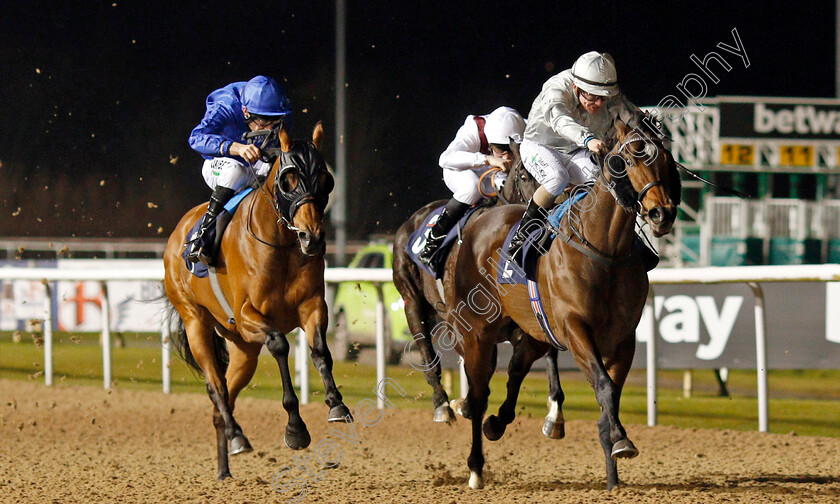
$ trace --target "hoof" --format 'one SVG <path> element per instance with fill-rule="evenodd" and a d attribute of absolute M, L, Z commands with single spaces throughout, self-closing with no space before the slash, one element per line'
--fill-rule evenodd
<path fill-rule="evenodd" d="M 565 426 L 564 422 L 556 422 L 546 419 L 542 428 L 542 434 L 551 439 L 563 439 L 565 436 Z"/>
<path fill-rule="evenodd" d="M 445 403 L 435 408 L 434 413 L 434 422 L 441 423 L 452 424 L 456 419 L 455 413 L 449 405 Z"/>
<path fill-rule="evenodd" d="M 466 410 L 466 399 L 462 398 L 457 398 L 459 399 L 454 399 L 450 401 L 450 406 L 454 412 L 461 416 L 465 418 L 470 419 L 470 415 Z"/>
<path fill-rule="evenodd" d="M 253 450 L 248 440 L 245 436 L 240 434 L 231 439 L 230 442 L 229 455 L 235 455 L 239 454 L 252 452 Z"/>
<path fill-rule="evenodd" d="M 612 459 L 616 460 L 619 458 L 635 458 L 639 453 L 639 451 L 628 438 L 620 440 L 614 444 L 611 454 Z"/>
<path fill-rule="evenodd" d="M 296 432 L 287 425 L 284 440 L 285 444 L 290 448 L 294 450 L 300 450 L 308 447 L 311 441 L 310 435 L 304 424 L 302 427 L 302 431 Z"/>
<path fill-rule="evenodd" d="M 347 406 L 342 403 L 331 408 L 328 415 L 328 422 L 344 422 L 348 423 L 353 422 L 353 418 L 351 413 Z"/>
<path fill-rule="evenodd" d="M 483 477 L 472 471 L 470 471 L 469 486 L 472 489 L 482 489 L 484 486 L 484 482 Z"/>
<path fill-rule="evenodd" d="M 228 478 L 232 478 L 232 476 L 230 472 L 228 471 L 224 471 L 226 472 L 220 473 L 218 474 L 217 479 L 220 481 L 222 481 Z"/>
<path fill-rule="evenodd" d="M 506 427 L 496 415 L 490 415 L 484 422 L 482 428 L 484 434 L 487 439 L 491 441 L 496 441 L 500 439 L 504 433 Z"/>

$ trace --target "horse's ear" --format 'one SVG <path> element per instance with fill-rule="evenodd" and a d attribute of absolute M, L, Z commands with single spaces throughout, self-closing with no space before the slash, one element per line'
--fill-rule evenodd
<path fill-rule="evenodd" d="M 279 131 L 277 135 L 278 139 L 280 143 L 281 149 L 284 152 L 288 152 L 291 150 L 292 144 L 285 126 L 283 126 Z"/>
<path fill-rule="evenodd" d="M 615 129 L 619 142 L 624 142 L 627 132 L 627 125 L 620 119 L 616 119 L 614 122 Z"/>
<path fill-rule="evenodd" d="M 313 139 L 313 143 L 315 147 L 318 151 L 321 151 L 324 139 L 324 129 L 321 121 L 318 121 L 313 130 L 312 139 Z"/>
<path fill-rule="evenodd" d="M 514 166 L 521 160 L 520 150 L 520 146 L 514 139 L 509 137 L 509 146 L 514 158 Z"/>

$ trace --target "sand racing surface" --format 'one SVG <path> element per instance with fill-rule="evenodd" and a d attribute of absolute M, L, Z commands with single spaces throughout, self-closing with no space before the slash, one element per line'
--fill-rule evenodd
<path fill-rule="evenodd" d="M 237 404 L 237 418 L 255 451 L 231 458 L 232 479 L 217 482 L 214 433 L 209 399 L 204 395 L 121 390 L 106 391 L 92 387 L 45 386 L 41 383 L 0 380 L 0 432 L 4 441 L 0 454 L 0 501 L 11 503 L 97 503 L 101 502 L 226 503 L 292 502 L 306 484 L 300 503 L 536 503 L 655 502 L 659 503 L 776 502 L 840 502 L 840 439 L 742 432 L 625 425 L 630 437 L 642 453 L 635 459 L 618 462 L 622 487 L 606 492 L 603 455 L 596 436 L 595 422 L 570 420 L 564 440 L 550 440 L 540 435 L 541 419 L 517 419 L 499 442 L 485 441 L 485 489 L 472 491 L 468 487 L 469 422 L 460 418 L 454 427 L 433 423 L 431 410 L 388 410 L 377 424 L 366 427 L 357 422 L 355 434 L 344 424 L 326 424 L 327 407 L 321 403 L 302 406 L 302 414 L 312 434 L 312 446 L 297 453 L 285 447 L 282 436 L 287 416 L 279 401 L 243 398 Z M 323 460 L 341 460 L 337 467 L 325 470 L 315 457 L 318 442 Z"/>

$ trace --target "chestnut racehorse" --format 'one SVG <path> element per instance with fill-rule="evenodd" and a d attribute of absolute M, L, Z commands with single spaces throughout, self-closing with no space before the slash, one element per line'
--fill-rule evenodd
<path fill-rule="evenodd" d="M 571 351 L 577 364 L 592 386 L 603 414 L 598 422 L 600 440 L 606 459 L 607 489 L 618 485 L 616 459 L 635 457 L 638 453 L 619 420 L 619 403 L 622 389 L 633 359 L 635 347 L 635 329 L 640 319 L 649 287 L 647 275 L 641 259 L 631 253 L 637 214 L 641 216 L 657 237 L 671 232 L 679 202 L 680 182 L 673 157 L 651 131 L 630 128 L 616 121 L 614 146 L 596 184 L 588 189 L 591 194 L 572 207 L 555 231 L 557 235 L 547 252 L 537 262 L 535 275 L 545 307 L 548 321 L 560 343 Z M 504 261 L 502 247 L 508 232 L 522 216 L 521 207 L 503 206 L 480 215 L 465 232 L 460 249 L 451 251 L 457 259 L 448 265 L 443 288 L 447 306 L 476 306 L 477 290 L 486 298 L 484 304 L 499 307 L 492 317 L 475 309 L 448 310 L 444 315 L 449 327 L 457 333 L 456 350 L 464 359 L 469 382 L 467 402 L 472 418 L 472 447 L 468 460 L 470 488 L 483 487 L 482 429 L 490 439 L 498 437 L 499 419 L 492 416 L 482 425 L 489 394 L 489 382 L 494 369 L 497 342 L 512 339 L 516 327 L 544 343 L 548 341 L 532 312 L 527 288 L 522 285 L 499 285 L 494 274 L 486 274 L 487 266 Z"/>
<path fill-rule="evenodd" d="M 206 210 L 206 203 L 187 212 L 169 238 L 164 257 L 166 294 L 183 322 L 184 329 L 173 336 L 173 342 L 187 362 L 203 374 L 213 407 L 213 422 L 216 431 L 219 480 L 230 477 L 228 455 L 252 451 L 251 446 L 233 416 L 237 396 L 253 377 L 263 345 L 277 362 L 282 376 L 283 405 L 289 416 L 283 441 L 292 449 L 303 449 L 310 444 L 310 435 L 300 415 L 288 363 L 290 346 L 285 334 L 299 327 L 306 332 L 313 362 L 323 378 L 326 404 L 330 407 L 328 421 L 353 421 L 332 376 L 332 358 L 325 340 L 328 318 L 325 296 L 324 269 L 325 238 L 322 223 L 324 209 L 334 182 L 319 151 L 323 138 L 323 128 L 318 122 L 311 141 L 291 141 L 284 126 L 276 133 L 280 148 L 267 153 L 277 157 L 264 185 L 245 197 L 230 222 L 222 239 L 215 266 L 221 290 L 233 313 L 229 319 L 213 291 L 209 277 L 200 278 L 190 273 L 181 255 L 188 231 Z"/>

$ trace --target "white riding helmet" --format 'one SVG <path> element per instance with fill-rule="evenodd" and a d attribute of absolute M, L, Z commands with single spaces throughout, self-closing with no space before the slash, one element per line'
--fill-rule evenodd
<path fill-rule="evenodd" d="M 510 137 L 517 143 L 521 143 L 524 137 L 525 122 L 521 115 L 514 109 L 509 107 L 499 107 L 487 116 L 484 131 L 487 141 L 492 144 L 508 145 Z"/>
<path fill-rule="evenodd" d="M 617 74 L 613 58 L 607 53 L 599 53 L 595 51 L 591 51 L 579 57 L 574 64 L 572 68 L 572 73 L 573 81 L 577 87 L 589 93 L 596 95 L 609 97 L 617 95 L 619 91 L 617 84 Z"/>

